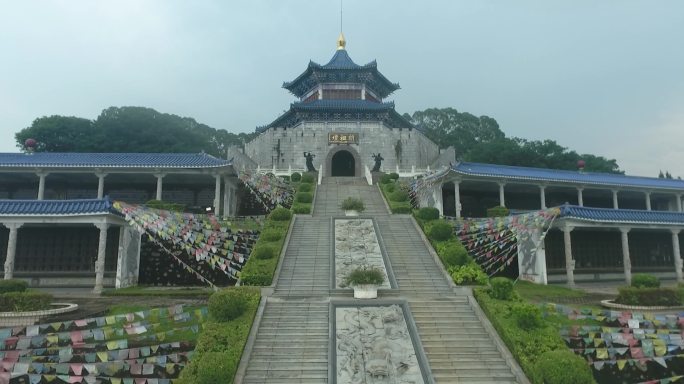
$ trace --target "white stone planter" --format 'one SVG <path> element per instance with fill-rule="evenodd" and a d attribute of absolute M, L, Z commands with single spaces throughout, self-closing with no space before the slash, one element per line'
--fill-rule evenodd
<path fill-rule="evenodd" d="M 363 284 L 361 285 L 357 285 L 353 286 L 354 294 L 354 298 L 361 299 L 373 299 L 377 298 L 377 292 L 378 286 L 370 284 L 370 285 Z"/>
<path fill-rule="evenodd" d="M 345 210 L 345 216 L 358 216 L 359 214 L 359 212 L 355 210 Z"/>
<path fill-rule="evenodd" d="M 52 309 L 26 312 L 0 312 L 0 327 L 11 327 L 32 325 L 44 317 L 74 311 L 78 309 L 78 304 L 62 303 L 52 303 L 51 305 L 57 308 Z"/>

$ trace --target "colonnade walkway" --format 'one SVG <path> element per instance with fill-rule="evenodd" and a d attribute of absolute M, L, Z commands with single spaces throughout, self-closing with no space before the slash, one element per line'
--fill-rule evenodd
<path fill-rule="evenodd" d="M 386 257 L 386 263 L 396 282 L 396 289 L 379 290 L 379 299 L 406 303 L 409 310 L 407 315 L 417 331 L 417 353 L 428 360 L 423 368 L 426 383 L 528 383 L 526 378 L 477 305 L 469 289 L 454 286 L 448 277 L 414 221 L 409 215 L 391 215 L 377 186 L 368 186 L 363 178 L 325 178 L 316 191 L 313 215 L 296 215 L 282 260 L 272 287 L 264 289 L 265 297 L 258 312 L 236 379 L 235 383 L 336 383 L 333 325 L 335 320 L 331 307 L 336 301 L 364 305 L 373 304 L 374 300 L 352 301 L 352 291 L 334 289 L 333 269 L 334 259 L 333 217 L 341 218 L 345 215 L 339 208 L 340 201 L 349 196 L 361 197 L 366 207 L 361 218 L 374 218 L 377 237 Z M 380 383 L 401 383 L 388 377 L 370 381 Z"/>

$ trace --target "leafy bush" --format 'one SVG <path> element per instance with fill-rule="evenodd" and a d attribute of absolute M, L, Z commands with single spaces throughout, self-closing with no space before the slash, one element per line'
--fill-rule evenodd
<path fill-rule="evenodd" d="M 311 205 L 309 204 L 297 203 L 299 204 L 294 204 L 292 208 L 293 213 L 300 214 L 307 214 L 311 213 Z"/>
<path fill-rule="evenodd" d="M 491 279 L 490 283 L 492 288 L 490 292 L 491 296 L 496 299 L 501 300 L 511 300 L 514 296 L 514 284 L 512 280 L 504 277 L 496 277 Z"/>
<path fill-rule="evenodd" d="M 399 189 L 401 190 L 396 190 L 388 195 L 388 196 L 391 201 L 400 202 L 407 201 L 409 196 L 407 192 L 403 190 Z"/>
<path fill-rule="evenodd" d="M 301 181 L 302 177 L 302 176 L 299 172 L 295 172 L 291 174 L 290 179 L 291 181 L 296 182 L 297 182 Z"/>
<path fill-rule="evenodd" d="M 517 323 L 520 328 L 528 331 L 542 327 L 542 314 L 540 308 L 532 304 L 526 303 L 520 303 L 512 307 L 511 312 Z"/>
<path fill-rule="evenodd" d="M 346 278 L 346 282 L 348 286 L 361 285 L 379 285 L 383 283 L 384 279 L 384 274 L 378 268 L 372 268 L 363 267 L 352 270 Z"/>
<path fill-rule="evenodd" d="M 391 193 L 395 191 L 396 189 L 396 184 L 392 184 L 394 183 L 390 184 L 384 184 L 383 187 L 386 193 Z"/>
<path fill-rule="evenodd" d="M 314 175 L 310 173 L 306 173 L 302 175 L 301 179 L 301 183 L 306 183 L 313 184 L 315 180 Z"/>
<path fill-rule="evenodd" d="M 591 369 L 584 359 L 567 349 L 558 349 L 560 350 L 548 351 L 541 355 L 536 364 L 536 369 L 542 382 L 548 384 L 590 384 L 595 383 Z"/>
<path fill-rule="evenodd" d="M 389 174 L 389 176 L 392 180 L 396 180 L 395 181 L 399 179 L 399 174 L 394 172 L 393 172 Z"/>
<path fill-rule="evenodd" d="M 488 277 L 476 263 L 471 263 L 461 266 L 454 266 L 447 269 L 452 278 L 454 282 L 458 285 L 483 285 L 487 283 Z"/>
<path fill-rule="evenodd" d="M 225 322 L 216 322 L 209 320 L 203 323 L 201 333 L 199 334 L 195 351 L 195 355 L 182 371 L 180 377 L 173 383 L 180 384 L 195 384 L 232 383 L 258 307 L 260 295 L 257 289 L 242 287 L 230 289 L 239 292 L 245 297 L 247 306 L 243 314 L 231 321 Z"/>
<path fill-rule="evenodd" d="M 389 174 L 383 174 L 380 178 L 380 183 L 383 184 L 388 184 L 393 182 L 393 180 L 390 176 Z"/>
<path fill-rule="evenodd" d="M 52 301 L 52 295 L 43 292 L 31 291 L 14 291 L 0 294 L 0 307 L 2 312 L 6 311 L 17 312 L 33 311 L 49 309 Z"/>
<path fill-rule="evenodd" d="M 621 287 L 618 290 L 618 296 L 615 301 L 616 303 L 629 305 L 650 306 L 676 306 L 681 304 L 681 299 L 678 291 L 668 288 L 647 288 Z"/>
<path fill-rule="evenodd" d="M 350 197 L 349 197 L 342 201 L 342 202 L 340 206 L 342 210 L 353 210 L 361 212 L 366 209 L 365 208 L 365 207 L 362 200 L 358 198 Z"/>
<path fill-rule="evenodd" d="M 468 254 L 466 248 L 461 244 L 456 242 L 454 243 L 450 243 L 439 252 L 438 254 L 443 262 L 447 268 L 454 266 L 461 266 L 472 262 L 472 260 Z"/>
<path fill-rule="evenodd" d="M 490 217 L 501 217 L 508 216 L 509 214 L 509 209 L 505 207 L 501 206 L 495 206 L 497 207 L 488 208 L 487 211 L 487 216 Z"/>
<path fill-rule="evenodd" d="M 300 192 L 296 194 L 296 201 L 302 203 L 311 203 L 313 199 L 313 197 L 311 193 L 305 192 Z"/>
<path fill-rule="evenodd" d="M 217 292 L 210 296 L 208 303 L 208 311 L 213 321 L 224 322 L 232 320 L 243 314 L 249 302 L 244 290 L 229 288 Z"/>
<path fill-rule="evenodd" d="M 17 279 L 12 279 L 8 280 L 0 280 L 0 294 L 11 292 L 22 292 L 26 291 L 28 287 L 28 283 L 25 281 Z"/>
<path fill-rule="evenodd" d="M 260 239 L 267 242 L 272 242 L 280 240 L 284 235 L 284 234 L 281 230 L 274 228 L 269 228 L 262 231 L 259 238 Z"/>
<path fill-rule="evenodd" d="M 251 256 L 262 260 L 271 259 L 275 257 L 277 253 L 278 249 L 276 246 L 272 245 L 262 244 L 264 245 L 260 244 L 254 248 L 252 252 Z"/>
<path fill-rule="evenodd" d="M 304 183 L 306 184 L 301 184 L 298 189 L 299 192 L 311 192 L 313 187 L 312 188 L 312 184 Z"/>
<path fill-rule="evenodd" d="M 270 219 L 276 221 L 288 221 L 291 219 L 292 213 L 291 211 L 283 207 L 279 206 L 273 210 L 269 216 Z"/>
<path fill-rule="evenodd" d="M 422 207 L 424 208 L 420 208 L 417 212 L 415 216 L 422 220 L 426 221 L 430 221 L 434 220 L 439 219 L 439 211 L 437 208 L 429 207 Z"/>
<path fill-rule="evenodd" d="M 632 277 L 631 286 L 637 288 L 660 288 L 660 280 L 656 276 L 648 274 L 634 274 Z"/>
<path fill-rule="evenodd" d="M 445 221 L 436 221 L 431 225 L 429 229 L 428 234 L 429 239 L 436 241 L 445 241 L 452 237 L 454 229 L 450 224 Z"/>

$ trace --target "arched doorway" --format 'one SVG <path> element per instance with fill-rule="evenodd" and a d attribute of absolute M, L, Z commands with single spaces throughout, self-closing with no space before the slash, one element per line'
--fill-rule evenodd
<path fill-rule="evenodd" d="M 339 150 L 332 156 L 331 163 L 331 176 L 355 176 L 355 170 L 356 166 L 354 157 L 349 151 L 345 150 Z"/>

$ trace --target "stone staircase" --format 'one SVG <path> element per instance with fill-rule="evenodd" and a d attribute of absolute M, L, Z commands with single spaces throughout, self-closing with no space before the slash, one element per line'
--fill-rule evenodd
<path fill-rule="evenodd" d="M 313 383 L 328 383 L 329 314 L 328 302 L 319 302 L 286 300 L 270 297 L 267 301 L 253 348 L 245 376 L 241 383 Z"/>
<path fill-rule="evenodd" d="M 331 225 L 330 218 L 310 217 L 298 215 L 295 220 L 290 239 L 276 284 L 275 291 L 276 295 L 295 296 L 313 296 L 328 295 L 330 286 L 330 279 Z"/>
<path fill-rule="evenodd" d="M 494 338 L 487 330 L 471 302 L 472 296 L 468 289 L 455 289 L 447 279 L 441 266 L 434 258 L 415 224 L 408 215 L 390 215 L 376 186 L 368 186 L 363 178 L 326 178 L 317 189 L 313 216 L 297 215 L 272 295 L 266 299 L 243 377 L 236 379 L 236 383 L 328 383 L 330 365 L 329 361 L 330 329 L 329 307 L 331 300 L 339 299 L 340 294 L 331 294 L 332 223 L 331 218 L 345 215 L 339 208 L 339 202 L 348 196 L 361 197 L 367 207 L 362 216 L 372 216 L 377 223 L 378 237 L 385 250 L 399 289 L 381 292 L 380 298 L 406 299 L 429 365 L 428 370 L 434 383 L 529 383 L 517 379 L 511 368 L 512 361 L 506 358 Z"/>

